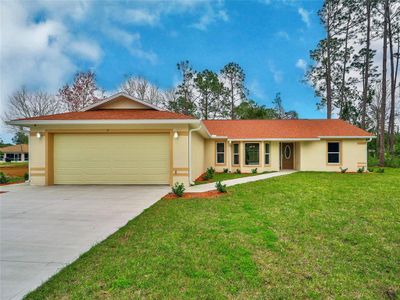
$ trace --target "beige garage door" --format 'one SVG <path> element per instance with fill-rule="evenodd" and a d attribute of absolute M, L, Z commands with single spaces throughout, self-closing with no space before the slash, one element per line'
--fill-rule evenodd
<path fill-rule="evenodd" d="M 169 184 L 169 135 L 165 134 L 54 134 L 54 184 Z"/>

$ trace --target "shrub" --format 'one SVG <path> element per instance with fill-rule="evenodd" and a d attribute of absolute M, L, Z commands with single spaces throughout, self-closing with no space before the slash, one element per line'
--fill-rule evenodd
<path fill-rule="evenodd" d="M 206 172 L 204 176 L 204 179 L 208 180 L 213 178 L 215 173 L 215 169 L 211 167 L 210 167 L 206 169 Z"/>
<path fill-rule="evenodd" d="M 357 172 L 360 173 L 364 173 L 365 169 L 364 165 L 363 167 L 359 168 L 358 168 Z"/>
<path fill-rule="evenodd" d="M 0 184 L 4 184 L 9 182 L 9 178 L 2 172 L 0 172 Z"/>
<path fill-rule="evenodd" d="M 252 174 L 257 174 L 257 168 L 253 168 L 255 169 L 251 169 Z"/>
<path fill-rule="evenodd" d="M 344 168 L 340 167 L 341 174 L 342 173 L 346 173 L 348 169 L 349 168 Z"/>
<path fill-rule="evenodd" d="M 372 168 L 368 168 L 368 171 L 372 173 L 373 171 L 374 173 L 374 169 Z"/>
<path fill-rule="evenodd" d="M 384 171 L 384 168 L 380 168 L 375 172 L 380 173 L 384 173 L 385 169 Z"/>
<path fill-rule="evenodd" d="M 185 189 L 184 184 L 182 183 L 176 182 L 172 188 L 172 191 L 176 196 L 181 197 L 183 196 Z"/>
<path fill-rule="evenodd" d="M 29 174 L 27 173 L 24 174 L 24 179 L 25 181 L 29 180 Z"/>
<path fill-rule="evenodd" d="M 222 184 L 221 180 L 220 182 L 219 180 L 215 185 L 217 190 L 222 193 L 226 193 L 227 192 L 226 185 L 227 184 Z"/>
<path fill-rule="evenodd" d="M 240 169 L 236 169 L 236 173 L 235 171 L 236 174 L 241 174 L 241 170 Z"/>
<path fill-rule="evenodd" d="M 224 168 L 223 171 L 224 173 L 228 173 L 229 171 L 229 169 L 228 168 Z"/>

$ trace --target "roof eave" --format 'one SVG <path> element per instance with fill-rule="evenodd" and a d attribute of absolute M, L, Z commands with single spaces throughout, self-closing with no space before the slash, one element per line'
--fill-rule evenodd
<path fill-rule="evenodd" d="M 126 120 L 15 120 L 6 122 L 7 125 L 24 126 L 47 125 L 99 125 L 106 124 L 104 125 L 121 124 L 199 124 L 201 120 L 193 119 L 139 119 L 131 120 Z"/>

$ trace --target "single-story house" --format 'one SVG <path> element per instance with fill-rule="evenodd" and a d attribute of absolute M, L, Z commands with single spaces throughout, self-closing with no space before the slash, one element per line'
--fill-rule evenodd
<path fill-rule="evenodd" d="M 18 145 L 13 145 L 0 148 L 0 162 L 21 162 L 28 161 L 29 159 L 29 148 L 27 144 L 16 144 Z"/>
<path fill-rule="evenodd" d="M 214 167 L 218 173 L 226 169 L 234 173 L 238 168 L 242 172 L 249 172 L 256 167 L 258 172 L 291 169 L 303 171 L 330 171 L 337 172 L 342 167 L 354 172 L 359 168 L 367 166 L 367 143 L 373 136 L 368 132 L 340 120 L 200 120 L 193 117 L 160 109 L 152 105 L 133 98 L 123 93 L 119 93 L 78 112 L 72 112 L 10 121 L 9 124 L 30 127 L 30 172 L 31 184 L 38 185 L 67 184 L 172 184 L 179 182 L 189 185 L 209 167 Z"/>

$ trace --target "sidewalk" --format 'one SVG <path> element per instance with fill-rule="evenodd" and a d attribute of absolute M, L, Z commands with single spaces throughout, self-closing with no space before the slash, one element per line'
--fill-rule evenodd
<path fill-rule="evenodd" d="M 297 172 L 296 170 L 283 170 L 277 172 L 258 175 L 228 180 L 223 181 L 222 183 L 228 185 L 226 186 L 231 186 L 235 185 L 240 184 L 257 181 L 266 179 L 290 174 Z M 187 187 L 186 192 L 205 192 L 209 191 L 214 190 L 216 189 L 215 184 L 215 182 L 212 183 L 195 185 L 196 186 Z"/>

